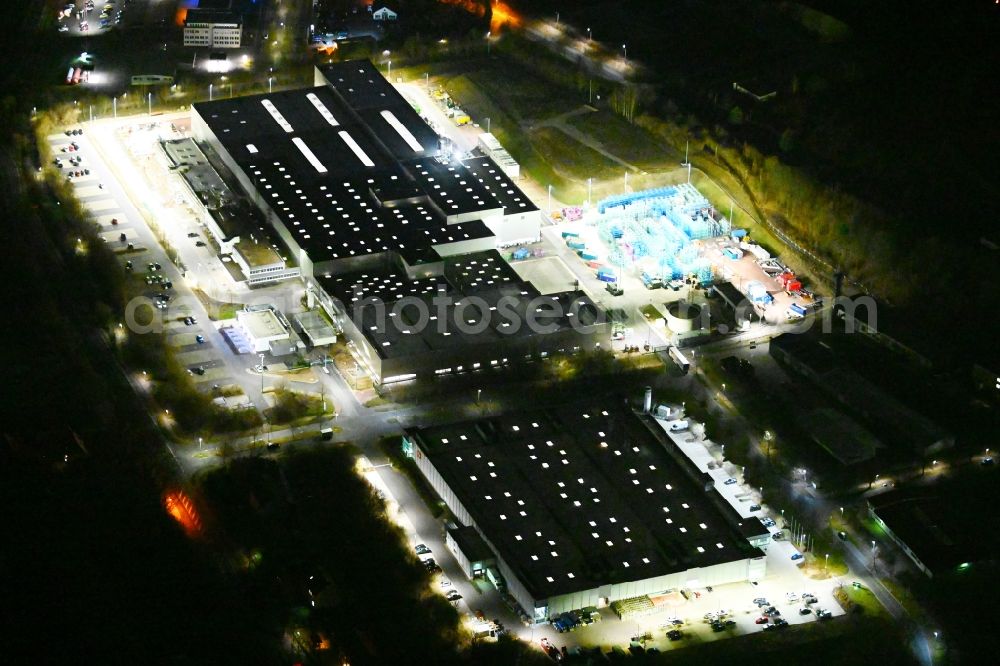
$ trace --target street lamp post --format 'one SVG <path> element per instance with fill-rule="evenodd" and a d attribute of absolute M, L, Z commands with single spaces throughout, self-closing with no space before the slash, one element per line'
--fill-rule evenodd
<path fill-rule="evenodd" d="M 209 100 L 213 102 L 213 94 L 214 84 L 210 82 L 209 87 Z"/>
<path fill-rule="evenodd" d="M 592 32 L 590 27 L 589 27 L 585 30 L 587 30 L 588 38 L 588 42 L 592 42 Z"/>
<path fill-rule="evenodd" d="M 547 189 L 548 194 L 548 198 L 547 209 L 548 214 L 551 214 L 551 207 L 552 189 L 552 185 L 550 184 Z"/>
<path fill-rule="evenodd" d="M 623 59 L 627 61 L 627 48 L 625 43 L 622 44 L 623 54 Z"/>
<path fill-rule="evenodd" d="M 147 94 L 148 100 L 148 112 L 151 117 L 152 113 L 152 94 L 151 92 Z"/>
<path fill-rule="evenodd" d="M 264 353 L 259 354 L 260 364 L 261 390 L 262 396 L 264 391 L 264 371 L 265 367 L 264 362 Z"/>
<path fill-rule="evenodd" d="M 116 120 L 117 118 L 117 97 L 113 97 L 113 116 Z"/>
<path fill-rule="evenodd" d="M 486 117 L 486 132 L 490 134 L 491 128 L 491 121 L 490 117 Z"/>
<path fill-rule="evenodd" d="M 391 82 L 391 60 L 387 60 L 387 80 L 388 78 Z"/>
<path fill-rule="evenodd" d="M 273 85 L 273 77 L 268 77 L 268 86 L 269 94 L 272 92 L 273 88 L 272 83 Z"/>

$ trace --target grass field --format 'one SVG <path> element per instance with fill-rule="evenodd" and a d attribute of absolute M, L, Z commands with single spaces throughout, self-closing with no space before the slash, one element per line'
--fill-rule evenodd
<path fill-rule="evenodd" d="M 579 114 L 568 119 L 567 123 L 599 142 L 604 149 L 626 162 L 644 171 L 663 171 L 676 168 L 683 159 L 683 155 L 642 128 L 629 123 L 621 117 L 607 110 Z"/>
<path fill-rule="evenodd" d="M 544 127 L 530 131 L 529 140 L 538 157 L 550 165 L 551 169 L 567 181 L 585 184 L 588 178 L 592 178 L 596 181 L 604 181 L 622 177 L 624 172 L 620 166 L 597 151 L 582 144 L 561 130 L 550 127 Z"/>

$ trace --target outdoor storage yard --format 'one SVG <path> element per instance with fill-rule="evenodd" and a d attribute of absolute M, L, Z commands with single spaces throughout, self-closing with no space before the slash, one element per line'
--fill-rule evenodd
<path fill-rule="evenodd" d="M 591 207 L 562 209 L 554 217 L 565 220 L 544 229 L 543 234 L 585 286 L 599 292 L 609 285 L 617 285 L 627 294 L 626 301 L 632 302 L 636 293 L 643 294 L 648 302 L 666 302 L 690 297 L 691 288 L 709 287 L 720 282 L 730 282 L 747 297 L 757 315 L 774 324 L 801 317 L 814 305 L 812 296 L 789 270 L 765 249 L 752 241 L 744 230 L 731 228 L 729 219 L 718 211 L 692 184 L 685 184 L 638 191 L 603 199 Z M 528 279 L 537 279 L 532 273 L 545 267 L 527 268 L 539 262 L 528 260 L 514 265 Z"/>

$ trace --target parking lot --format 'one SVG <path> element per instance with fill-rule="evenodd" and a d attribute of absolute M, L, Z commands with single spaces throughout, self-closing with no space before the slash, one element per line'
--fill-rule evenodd
<path fill-rule="evenodd" d="M 134 0 L 75 0 L 75 2 L 68 1 L 56 10 L 57 24 L 56 30 L 61 34 L 80 37 L 97 35 L 112 29 L 122 24 L 126 16 L 131 16 L 130 6 Z"/>
<path fill-rule="evenodd" d="M 693 644 L 764 631 L 783 631 L 786 622 L 788 626 L 820 621 L 820 611 L 832 618 L 845 614 L 833 595 L 837 587 L 850 581 L 827 576 L 809 577 L 792 557 L 799 551 L 785 539 L 771 542 L 766 549 L 767 573 L 761 580 L 670 593 L 657 598 L 654 613 L 620 620 L 608 607 L 599 610 L 594 622 L 560 633 L 553 624 L 525 625 L 497 590 L 484 579 L 468 580 L 444 542 L 442 523 L 434 518 L 402 473 L 387 467 L 367 470 L 366 477 L 388 502 L 390 518 L 403 529 L 415 555 L 422 561 L 434 560 L 428 567 L 432 574 L 431 589 L 443 595 L 450 594 L 469 629 L 475 632 L 488 632 L 495 619 L 508 631 L 540 648 L 542 639 L 558 649 L 599 648 L 606 652 L 614 648 L 627 649 L 633 642 L 665 651 Z M 712 472 L 725 498 L 738 506 L 743 498 L 757 498 L 756 490 L 741 483 L 732 467 L 713 467 Z M 740 513 L 753 519 L 770 517 L 774 524 L 768 529 L 772 534 L 782 529 L 781 516 L 771 516 L 766 504 L 759 510 L 749 511 L 749 504 L 740 507 Z M 694 437 L 689 454 L 699 459 L 699 468 L 718 457 L 703 442 Z M 671 641 L 667 631 L 679 630 L 681 636 Z M 713 619 L 722 620 L 713 626 Z"/>
<path fill-rule="evenodd" d="M 136 318 L 146 323 L 148 313 L 159 318 L 168 344 L 176 349 L 178 361 L 187 368 L 196 388 L 207 393 L 218 391 L 217 387 L 250 383 L 241 365 L 226 363 L 231 355 L 215 325 L 201 303 L 190 290 L 190 282 L 168 258 L 128 192 L 104 159 L 106 150 L 121 168 L 128 160 L 113 147 L 115 140 L 112 121 L 71 128 L 72 133 L 49 136 L 59 172 L 67 178 L 83 208 L 91 213 L 98 228 L 98 236 L 113 249 L 124 269 L 140 287 L 147 302 L 136 310 Z M 152 198 L 147 194 L 139 199 L 144 207 L 149 207 Z M 229 398 L 226 402 L 234 406 L 247 401 Z M 100 151 L 94 144 L 100 141 Z"/>

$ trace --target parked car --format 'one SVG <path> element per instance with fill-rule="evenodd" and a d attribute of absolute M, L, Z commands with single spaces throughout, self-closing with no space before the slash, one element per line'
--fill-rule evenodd
<path fill-rule="evenodd" d="M 799 609 L 799 614 L 802 615 L 808 615 L 812 613 L 811 609 L 807 607 L 803 607 Z"/>
<path fill-rule="evenodd" d="M 731 477 L 724 481 L 724 485 L 732 485 L 737 483 L 736 479 Z"/>
<path fill-rule="evenodd" d="M 758 617 L 755 621 L 755 624 L 767 624 L 769 621 L 769 617 L 765 616 L 760 616 L 762 617 Z"/>
<path fill-rule="evenodd" d="M 204 344 L 205 342 L 205 338 L 201 335 L 196 335 L 196 343 L 199 344 Z"/>
<path fill-rule="evenodd" d="M 793 561 L 797 561 L 802 560 L 804 556 L 800 553 L 796 552 L 791 556 L 791 560 Z"/>
<path fill-rule="evenodd" d="M 758 504 L 753 504 L 749 506 L 749 511 L 752 512 L 760 511 L 762 507 Z"/>
<path fill-rule="evenodd" d="M 674 629 L 675 630 L 668 631 L 666 635 L 670 641 L 677 641 L 683 639 L 684 635 L 681 631 Z"/>

